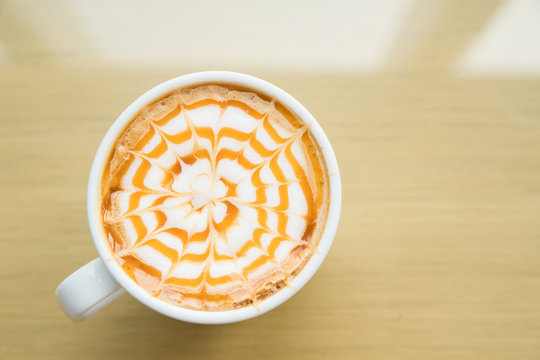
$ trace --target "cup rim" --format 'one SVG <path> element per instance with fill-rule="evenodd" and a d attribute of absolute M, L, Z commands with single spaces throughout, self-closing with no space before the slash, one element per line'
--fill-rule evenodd
<path fill-rule="evenodd" d="M 159 84 L 141 95 L 124 110 L 113 123 L 100 143 L 92 164 L 88 182 L 87 195 L 87 211 L 89 227 L 95 247 L 113 277 L 131 295 L 145 305 L 162 314 L 175 319 L 202 324 L 220 324 L 241 321 L 261 315 L 275 308 L 296 294 L 311 278 L 319 268 L 333 243 L 339 220 L 341 208 L 341 183 L 339 170 L 336 158 L 328 138 L 316 120 L 302 104 L 282 89 L 266 81 L 247 74 L 225 71 L 206 71 L 182 75 Z M 100 222 L 100 196 L 102 175 L 113 145 L 127 125 L 142 108 L 178 88 L 204 83 L 224 83 L 251 88 L 275 99 L 287 107 L 309 126 L 322 151 L 326 163 L 330 184 L 330 200 L 326 225 L 316 250 L 302 269 L 287 286 L 257 304 L 237 309 L 218 311 L 206 311 L 189 309 L 167 303 L 152 296 L 133 281 L 114 259 L 107 245 L 107 240 Z"/>

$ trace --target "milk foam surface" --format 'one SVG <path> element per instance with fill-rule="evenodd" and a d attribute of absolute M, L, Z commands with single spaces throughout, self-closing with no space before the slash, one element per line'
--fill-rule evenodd
<path fill-rule="evenodd" d="M 317 170 L 325 167 L 319 154 L 313 155 L 314 148 L 307 126 L 294 127 L 274 106 L 273 102 L 263 100 L 253 93 L 232 90 L 222 86 L 201 86 L 196 88 L 182 89 L 142 111 L 118 140 L 103 182 L 103 209 L 104 227 L 109 236 L 115 258 L 135 281 L 156 297 L 179 306 L 203 310 L 226 310 L 254 303 L 278 290 L 303 266 L 314 250 L 325 223 L 327 200 L 327 185 L 317 186 L 326 181 Z"/>

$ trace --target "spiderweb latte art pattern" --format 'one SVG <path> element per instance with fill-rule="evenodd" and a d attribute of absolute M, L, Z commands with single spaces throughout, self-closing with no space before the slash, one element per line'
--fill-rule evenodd
<path fill-rule="evenodd" d="M 202 310 L 226 310 L 256 303 L 279 290 L 303 267 L 315 249 L 325 224 L 328 196 L 325 166 L 318 148 L 307 126 L 278 103 L 264 100 L 256 94 L 223 86 L 209 85 L 178 90 L 141 111 L 117 141 L 102 183 L 102 202 L 104 227 L 115 259 L 136 282 L 155 297 L 178 306 Z"/>

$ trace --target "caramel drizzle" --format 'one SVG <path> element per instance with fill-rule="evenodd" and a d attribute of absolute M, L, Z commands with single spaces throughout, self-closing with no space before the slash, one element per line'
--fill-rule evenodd
<path fill-rule="evenodd" d="M 292 144 L 300 137 L 306 136 L 307 127 L 300 127 L 290 138 L 282 138 L 270 122 L 267 114 L 261 114 L 246 104 L 235 100 L 220 102 L 208 99 L 189 105 L 180 105 L 160 119 L 151 123 L 150 129 L 129 152 L 129 159 L 124 162 L 118 174 L 124 176 L 137 158 L 140 162 L 130 182 L 136 190 L 131 192 L 127 212 L 115 219 L 108 219 L 109 224 L 129 220 L 137 235 L 135 242 L 127 247 L 113 236 L 115 255 L 122 260 L 124 270 L 136 281 L 136 272 L 140 271 L 159 280 L 161 290 L 166 285 L 176 285 L 179 298 L 196 298 L 204 304 L 209 301 L 228 301 L 230 297 L 224 294 L 213 294 L 208 292 L 207 285 L 215 286 L 237 281 L 246 286 L 248 276 L 262 266 L 270 262 L 277 272 L 281 269 L 274 256 L 282 241 L 293 241 L 298 244 L 290 251 L 293 253 L 307 247 L 317 216 L 317 207 L 313 206 L 317 199 L 308 180 L 308 176 L 292 152 Z M 223 159 L 233 160 L 246 169 L 252 171 L 250 180 L 255 189 L 256 197 L 254 202 L 246 204 L 256 209 L 259 226 L 253 233 L 252 239 L 248 241 L 232 256 L 220 254 L 215 249 L 215 236 L 225 233 L 237 220 L 241 203 L 236 199 L 236 184 L 224 180 L 227 190 L 225 197 L 214 201 L 221 201 L 227 208 L 225 217 L 217 223 L 209 210 L 207 228 L 199 232 L 190 232 L 176 227 L 166 227 L 167 219 L 164 211 L 170 208 L 166 200 L 180 196 L 189 197 L 190 194 L 178 194 L 172 188 L 173 179 L 182 173 L 182 168 L 204 158 L 210 162 L 215 176 L 216 165 Z M 189 117 L 189 111 L 206 105 L 219 105 L 222 114 L 227 107 L 235 106 L 261 122 L 250 133 L 228 127 L 223 127 L 216 133 L 212 127 L 197 127 Z M 308 213 L 306 217 L 307 227 L 301 240 L 290 238 L 286 231 L 289 217 L 286 212 L 289 207 L 288 187 L 293 181 L 300 185 L 307 204 Z M 213 278 L 208 268 L 214 261 L 235 260 L 246 255 L 254 246 L 263 253 L 237 273 Z M 170 260 L 172 264 L 167 274 L 163 274 L 157 269 L 143 262 L 133 251 L 142 246 L 149 246 Z M 176 161 L 172 167 L 165 168 L 156 161 L 173 146 L 182 144 L 189 140 L 193 140 L 193 153 L 182 157 L 175 153 Z M 198 278 L 191 279 L 172 276 L 173 270 L 185 261 L 205 264 Z M 176 134 L 169 134 L 161 129 L 182 112 L 188 125 L 186 130 Z M 151 168 L 159 169 L 163 175 L 162 189 L 152 189 L 144 183 Z M 231 138 L 245 144 L 239 152 L 224 148 L 216 152 L 217 145 L 223 138 Z M 182 251 L 171 248 L 155 237 L 161 233 L 167 233 L 179 239 L 182 244 Z M 268 150 L 256 137 L 257 129 L 262 128 L 279 147 Z M 273 207 L 267 206 L 266 187 L 278 185 L 279 204 Z M 296 180 L 287 179 L 278 163 L 278 157 L 282 153 L 294 171 Z M 209 241 L 205 252 L 201 254 L 185 253 L 188 243 Z M 270 184 L 263 183 L 260 172 L 267 163 L 277 182 Z M 149 231 L 142 220 L 142 215 L 152 213 L 157 221 L 154 231 Z M 243 153 L 248 146 L 264 159 L 258 163 L 252 163 Z M 278 218 L 277 231 L 271 230 L 267 223 L 269 212 L 274 212 Z M 155 135 L 159 134 L 159 142 L 151 151 L 144 153 L 143 148 Z M 156 196 L 155 200 L 145 208 L 140 208 L 142 196 Z M 261 238 L 265 233 L 274 236 L 265 250 Z M 199 145 L 201 139 L 207 139 L 211 145 L 211 151 Z M 111 211 L 105 206 L 104 217 Z M 183 205 L 189 206 L 189 198 Z M 106 206 L 111 201 L 104 201 Z"/>

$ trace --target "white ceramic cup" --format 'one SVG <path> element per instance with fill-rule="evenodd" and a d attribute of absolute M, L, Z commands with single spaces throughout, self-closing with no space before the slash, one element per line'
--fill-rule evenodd
<path fill-rule="evenodd" d="M 262 314 L 280 305 L 301 289 L 315 273 L 323 261 L 331 246 L 337 229 L 341 206 L 341 185 L 338 165 L 330 143 L 320 126 L 306 108 L 290 95 L 276 86 L 258 78 L 244 74 L 224 71 L 209 71 L 183 75 L 160 84 L 145 93 L 133 102 L 114 122 L 103 139 L 96 153 L 90 172 L 87 193 L 87 209 L 90 232 L 100 257 L 81 267 L 62 282 L 56 290 L 56 297 L 65 313 L 74 321 L 84 320 L 126 291 L 142 303 L 160 313 L 175 319 L 202 324 L 216 324 L 229 323 L 248 319 Z M 316 250 L 304 267 L 286 287 L 259 303 L 257 307 L 253 306 L 224 311 L 199 311 L 172 305 L 156 298 L 151 295 L 133 281 L 113 258 L 101 223 L 100 206 L 100 186 L 103 172 L 111 151 L 116 141 L 128 124 L 142 108 L 178 88 L 196 85 L 204 83 L 225 83 L 249 88 L 275 99 L 290 109 L 307 124 L 322 150 L 329 174 L 330 188 L 330 200 L 327 224 Z"/>

